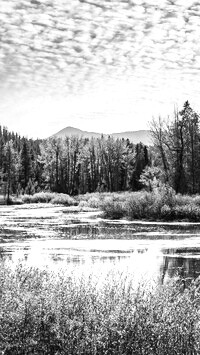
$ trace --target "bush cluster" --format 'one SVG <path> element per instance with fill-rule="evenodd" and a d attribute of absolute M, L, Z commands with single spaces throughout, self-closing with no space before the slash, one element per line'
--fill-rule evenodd
<path fill-rule="evenodd" d="M 136 287 L 132 279 L 121 273 L 112 270 L 101 278 L 101 284 L 98 277 L 91 274 L 87 276 L 78 276 L 72 273 L 62 272 L 56 274 L 49 271 L 29 268 L 20 265 L 16 268 L 1 265 L 0 272 L 1 293 L 0 302 L 0 317 L 1 321 L 0 334 L 0 353 L 5 354 L 48 354 L 67 355 L 82 354 L 95 355 L 116 354 L 120 355 L 139 354 L 149 355 L 158 354 L 162 355 L 177 354 L 199 354 L 200 350 L 199 300 L 200 294 L 198 280 L 187 289 L 183 289 L 181 282 L 176 284 L 172 282 L 166 285 L 157 285 L 153 287 L 140 285 Z"/>
<path fill-rule="evenodd" d="M 40 193 L 36 193 L 33 195 L 22 195 L 22 199 L 23 203 L 47 203 L 60 204 L 68 206 L 75 205 L 76 203 L 76 202 L 73 198 L 66 194 L 61 194 L 49 192 L 38 192 Z"/>
<path fill-rule="evenodd" d="M 75 200 L 73 200 L 75 199 L 66 194 L 60 193 L 61 194 L 56 194 L 54 198 L 52 198 L 50 202 L 54 204 L 61 204 L 67 206 L 73 206 L 77 204 Z"/>
<path fill-rule="evenodd" d="M 101 208 L 104 212 L 105 217 L 114 219 L 124 217 L 132 220 L 136 219 L 159 220 L 171 221 L 172 220 L 200 221 L 200 196 L 191 196 L 175 195 L 174 191 L 170 188 L 163 188 L 163 187 L 152 192 L 143 191 L 126 193 L 114 194 L 103 199 L 100 205 Z"/>
<path fill-rule="evenodd" d="M 25 194 L 21 197 L 23 202 L 26 203 L 49 203 L 56 195 L 55 193 L 49 192 L 40 192 L 32 195 Z"/>

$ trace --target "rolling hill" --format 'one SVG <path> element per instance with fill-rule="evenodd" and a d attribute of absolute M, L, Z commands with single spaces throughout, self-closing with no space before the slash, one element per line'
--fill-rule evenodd
<path fill-rule="evenodd" d="M 128 139 L 132 142 L 136 144 L 140 142 L 141 142 L 146 145 L 151 145 L 152 143 L 150 132 L 149 130 L 140 130 L 136 131 L 129 131 L 117 133 L 113 133 L 109 135 L 115 138 L 120 138 Z M 102 134 L 94 132 L 91 132 L 85 131 L 72 127 L 69 126 L 61 130 L 52 136 L 53 137 L 58 137 L 63 138 L 66 136 L 75 136 L 89 138 L 93 137 L 96 138 L 100 137 Z M 109 136 L 106 134 L 104 134 L 104 136 Z"/>

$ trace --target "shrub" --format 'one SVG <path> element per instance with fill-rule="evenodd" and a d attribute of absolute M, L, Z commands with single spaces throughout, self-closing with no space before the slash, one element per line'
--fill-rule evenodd
<path fill-rule="evenodd" d="M 175 202 L 176 206 L 179 205 L 179 206 L 190 205 L 193 201 L 194 200 L 192 196 L 186 195 L 177 194 L 175 197 Z"/>
<path fill-rule="evenodd" d="M 199 204 L 200 200 L 197 196 L 193 197 L 189 196 L 175 195 L 175 191 L 167 186 L 166 188 L 162 189 L 158 188 L 151 192 L 142 191 L 138 192 L 116 194 L 116 193 L 108 195 L 104 199 L 100 206 L 105 213 L 105 217 L 114 219 L 116 218 L 127 217 L 131 219 L 151 219 L 159 220 L 157 219 L 168 220 L 166 221 L 177 219 L 179 220 L 200 221 L 200 208 Z"/>
<path fill-rule="evenodd" d="M 21 198 L 24 204 L 25 203 L 31 203 L 32 201 L 32 195 L 29 195 L 25 194 L 21 196 Z"/>
<path fill-rule="evenodd" d="M 35 203 L 49 203 L 56 194 L 55 193 L 47 192 L 38 192 L 40 193 L 35 193 L 32 197 L 32 202 Z"/>
<path fill-rule="evenodd" d="M 175 191 L 170 186 L 166 185 L 163 184 L 162 186 L 157 189 L 156 188 L 153 192 L 155 196 L 155 199 L 158 200 L 161 206 L 166 205 L 170 206 L 170 207 L 174 206 L 176 202 L 175 201 Z"/>
<path fill-rule="evenodd" d="M 130 195 L 125 203 L 125 208 L 126 214 L 129 218 L 134 219 L 144 218 L 146 214 L 145 211 L 145 209 L 147 205 L 145 197 L 142 193 L 134 193 Z"/>
<path fill-rule="evenodd" d="M 78 205 L 78 207 L 82 209 L 83 208 L 88 208 L 89 206 L 87 201 L 80 201 Z"/>
<path fill-rule="evenodd" d="M 94 198 L 98 200 L 101 200 L 102 199 L 104 194 L 102 193 L 96 192 L 92 192 L 94 193 L 89 193 L 77 195 L 75 198 L 79 201 L 84 201 L 88 202 L 89 199 Z"/>
<path fill-rule="evenodd" d="M 193 201 L 195 205 L 200 206 L 200 195 L 196 195 L 193 197 Z"/>
<path fill-rule="evenodd" d="M 64 194 L 60 193 L 62 194 L 57 194 L 51 201 L 51 203 L 56 204 L 61 204 L 67 206 L 71 206 L 77 204 L 77 203 L 74 198 L 73 198 L 66 194 Z"/>
<path fill-rule="evenodd" d="M 23 195 L 22 198 L 23 203 L 45 203 L 62 204 L 67 206 L 76 205 L 77 203 L 74 198 L 73 198 L 66 194 L 62 194 L 47 192 L 40 192 L 33 195 Z"/>
<path fill-rule="evenodd" d="M 176 218 L 176 219 L 183 220 L 181 219 L 186 219 L 190 221 L 200 221 L 200 207 L 197 206 L 193 204 L 190 204 L 186 205 L 179 205 L 175 206 L 173 210 L 174 210 L 174 214 Z"/>
<path fill-rule="evenodd" d="M 174 219 L 175 217 L 174 209 L 170 207 L 171 206 L 165 204 L 165 205 L 161 207 L 161 218 L 165 220 L 168 220 L 169 221 Z"/>
<path fill-rule="evenodd" d="M 36 193 L 33 195 L 26 195 L 26 194 L 21 197 L 23 202 L 26 203 L 48 203 L 54 198 L 56 194 L 55 193 L 47 192 L 38 192 L 40 193 Z"/>
<path fill-rule="evenodd" d="M 99 208 L 101 204 L 101 200 L 98 195 L 98 198 L 97 196 L 93 196 L 89 198 L 87 202 L 88 206 L 92 208 Z"/>
<path fill-rule="evenodd" d="M 100 206 L 104 213 L 104 216 L 108 218 L 114 219 L 118 219 L 123 217 L 124 215 L 124 206 L 122 202 L 118 200 L 115 196 L 110 196 L 112 197 L 107 197 L 101 202 Z"/>

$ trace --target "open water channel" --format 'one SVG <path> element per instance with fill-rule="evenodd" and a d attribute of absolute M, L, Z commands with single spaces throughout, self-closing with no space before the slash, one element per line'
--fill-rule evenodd
<path fill-rule="evenodd" d="M 76 208 L 72 209 L 66 207 L 56 206 L 49 204 L 35 204 L 31 205 L 11 206 L 0 206 L 0 256 L 1 260 L 17 262 L 22 261 L 32 266 L 57 268 L 56 267 L 81 269 L 85 268 L 100 269 L 112 267 L 120 269 L 127 268 L 140 278 L 158 278 L 162 282 L 177 275 L 187 279 L 193 279 L 199 276 L 200 272 L 200 223 L 161 223 L 118 220 L 116 221 L 103 219 L 99 211 L 80 212 Z"/>

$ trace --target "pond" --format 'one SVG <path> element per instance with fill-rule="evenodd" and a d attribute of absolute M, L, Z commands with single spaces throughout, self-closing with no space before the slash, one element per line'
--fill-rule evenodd
<path fill-rule="evenodd" d="M 118 220 L 116 221 L 103 219 L 100 211 L 80 211 L 76 208 L 70 208 L 48 204 L 31 204 L 33 205 L 9 206 L 0 206 L 0 260 L 11 260 L 15 262 L 24 261 L 29 265 L 42 267 L 47 266 L 53 268 L 59 267 L 66 268 L 70 267 L 82 270 L 101 270 L 115 267 L 119 270 L 127 268 L 140 278 L 158 278 L 162 283 L 178 274 L 185 279 L 194 279 L 200 275 L 200 223 L 178 223 L 146 222 Z"/>

